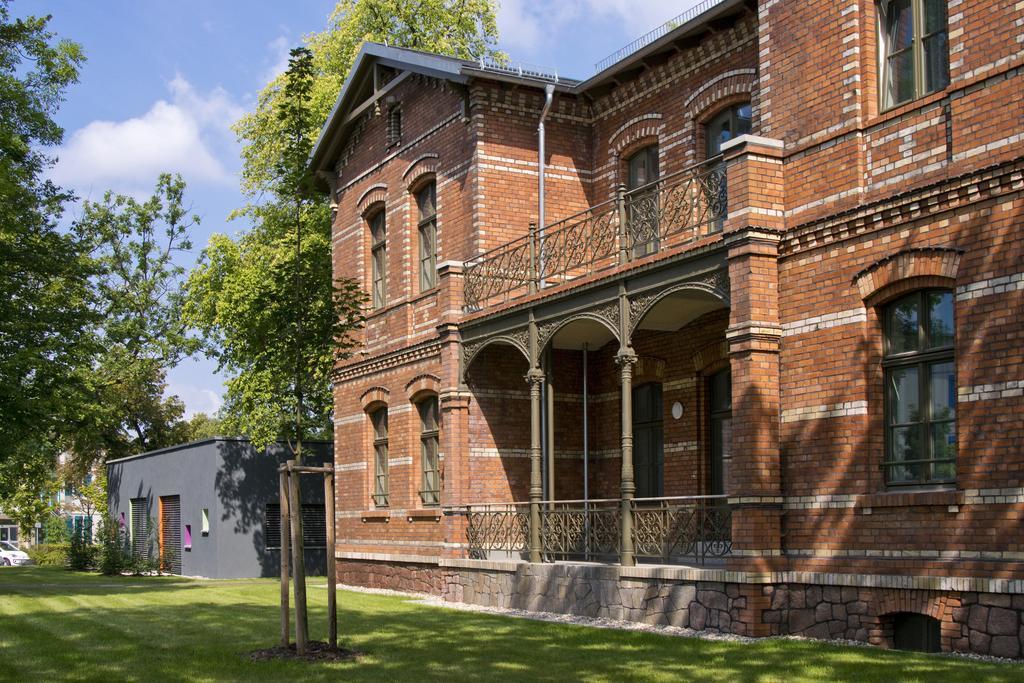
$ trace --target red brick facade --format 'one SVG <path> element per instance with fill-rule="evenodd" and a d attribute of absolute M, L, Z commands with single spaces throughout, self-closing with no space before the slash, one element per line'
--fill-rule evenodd
<path fill-rule="evenodd" d="M 393 82 L 370 107 L 354 100 L 321 167 L 337 203 L 333 240 L 335 272 L 371 284 L 369 217 L 383 209 L 386 222 L 386 304 L 369 313 L 361 350 L 341 368 L 335 391 L 339 575 L 359 582 L 402 586 L 406 575 L 433 592 L 452 594 L 451 583 L 481 585 L 452 575 L 487 569 L 452 565 L 468 557 L 465 505 L 529 500 L 531 493 L 531 364 L 545 370 L 555 467 L 552 500 L 582 499 L 582 341 L 588 343 L 589 498 L 619 499 L 622 472 L 621 355 L 632 354 L 632 385 L 660 381 L 663 394 L 663 496 L 705 495 L 712 491 L 709 377 L 726 368 L 732 372 L 732 456 L 726 488 L 732 510 L 732 549 L 721 581 L 729 630 L 751 634 L 800 633 L 892 644 L 892 614 L 925 613 L 942 623 L 942 647 L 1019 657 L 1024 645 L 1024 130 L 1024 3 L 948 1 L 949 86 L 884 112 L 879 104 L 878 7 L 875 0 L 726 2 L 713 15 L 678 27 L 661 50 L 582 83 L 560 83 L 547 122 L 546 216 L 550 224 L 611 199 L 628 178 L 627 157 L 656 143 L 662 178 L 704 160 L 706 124 L 725 107 L 749 101 L 753 106 L 752 136 L 724 149 L 729 213 L 719 227 L 627 263 L 579 274 L 573 282 L 465 311 L 465 264 L 515 239 L 525 239 L 537 215 L 537 128 L 545 85 L 462 65 L 452 77 L 367 56 L 356 69 L 378 69 Z M 954 293 L 956 447 L 955 482 L 941 487 L 894 487 L 885 480 L 886 412 L 882 310 L 902 294 L 933 287 Z M 439 397 L 442 506 L 423 507 L 419 399 Z M 420 292 L 416 191 L 436 182 L 438 285 Z M 375 447 L 368 409 L 388 407 L 388 506 L 374 505 Z M 402 137 L 388 147 L 387 110 L 402 107 Z M 719 276 L 671 280 L 672 267 L 703 274 L 703 258 Z M 586 297 L 619 284 L 621 306 Z M 1001 612 L 990 625 L 988 609 L 1012 611 L 1019 621 L 1013 635 Z"/>

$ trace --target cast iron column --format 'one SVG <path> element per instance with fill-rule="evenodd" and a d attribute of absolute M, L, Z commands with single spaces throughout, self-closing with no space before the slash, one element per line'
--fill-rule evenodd
<path fill-rule="evenodd" d="M 539 368 L 533 368 L 527 373 L 526 378 L 530 386 L 531 424 L 531 449 L 530 454 L 531 468 L 529 498 L 530 506 L 530 549 L 529 558 L 530 562 L 537 563 L 541 562 L 541 520 L 540 509 L 543 492 L 541 470 L 541 459 L 542 455 L 541 440 L 541 387 L 545 379 L 544 373 Z"/>
<path fill-rule="evenodd" d="M 632 374 L 637 358 L 631 349 L 619 353 L 615 358 L 620 367 L 621 377 L 621 449 L 622 455 L 620 485 L 621 510 L 620 515 L 620 563 L 624 566 L 631 566 L 635 564 L 634 547 L 632 535 L 633 523 L 632 502 L 635 491 L 633 459 L 632 391 Z"/>

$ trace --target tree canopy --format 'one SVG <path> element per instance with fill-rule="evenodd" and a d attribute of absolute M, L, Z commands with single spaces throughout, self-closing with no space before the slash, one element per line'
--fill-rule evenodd
<path fill-rule="evenodd" d="M 0 439 L 6 451 L 0 461 L 0 499 L 31 498 L 36 492 L 24 489 L 28 482 L 39 481 L 39 474 L 53 469 L 55 454 L 51 447 L 53 427 L 62 422 L 68 405 L 77 390 L 71 375 L 93 353 L 88 330 L 95 317 L 88 280 L 94 271 L 86 237 L 76 230 L 61 230 L 58 224 L 65 203 L 71 196 L 44 177 L 54 161 L 47 152 L 63 140 L 63 131 L 53 119 L 69 87 L 76 82 L 84 57 L 79 44 L 59 39 L 48 29 L 49 17 L 11 18 L 7 0 L 0 1 L 0 225 L 0 364 Z"/>
<path fill-rule="evenodd" d="M 328 20 L 327 30 L 307 37 L 308 51 L 293 52 L 289 71 L 274 79 L 260 93 L 255 110 L 242 118 L 234 127 L 243 145 L 242 189 L 251 202 L 233 215 L 251 226 L 237 238 L 214 234 L 189 279 L 184 319 L 202 333 L 207 353 L 216 358 L 229 377 L 221 415 L 225 427 L 248 436 L 259 446 L 280 437 L 297 437 L 296 424 L 304 424 L 308 436 L 327 437 L 332 433 L 331 377 L 337 361 L 348 353 L 353 343 L 349 334 L 360 326 L 366 297 L 357 281 L 332 279 L 331 248 L 331 211 L 328 198 L 310 189 L 308 155 L 364 40 L 470 58 L 496 56 L 495 3 L 489 0 L 340 0 Z M 301 300 L 294 299 L 296 276 L 301 281 Z M 296 258 L 298 232 L 301 236 L 301 248 Z"/>

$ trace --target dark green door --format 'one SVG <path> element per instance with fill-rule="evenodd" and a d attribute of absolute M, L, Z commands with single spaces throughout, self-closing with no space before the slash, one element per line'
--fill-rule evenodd
<path fill-rule="evenodd" d="M 663 495 L 664 485 L 663 428 L 662 405 L 662 387 L 660 383 L 648 383 L 633 388 L 633 444 L 634 474 L 636 485 L 636 498 L 659 497 Z"/>

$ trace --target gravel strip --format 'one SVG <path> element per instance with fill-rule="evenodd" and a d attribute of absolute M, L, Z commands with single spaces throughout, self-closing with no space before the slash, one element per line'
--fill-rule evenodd
<path fill-rule="evenodd" d="M 446 601 L 435 595 L 338 584 L 338 589 L 360 593 L 384 595 L 408 598 L 415 604 L 444 608 L 460 611 L 492 614 L 554 623 L 578 625 L 606 629 L 653 633 L 667 636 L 742 643 L 754 643 L 766 640 L 811 641 L 832 645 L 856 647 L 873 647 L 867 642 L 841 639 L 821 640 L 795 635 L 775 636 L 756 638 L 663 625 L 544 612 L 533 612 L 520 609 L 493 607 Z M 931 655 L 982 662 L 1020 665 L 1021 661 L 971 653 L 957 652 L 944 652 Z"/>

